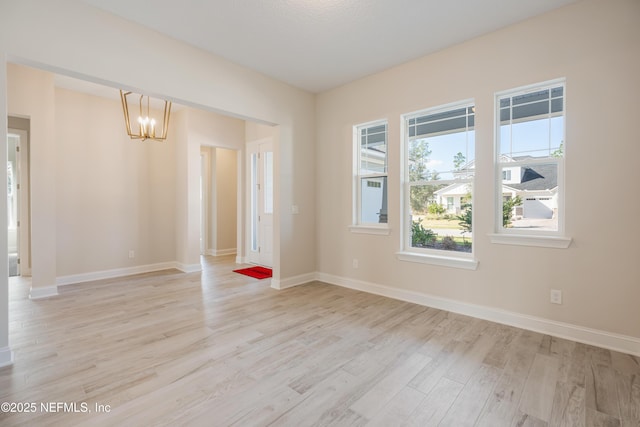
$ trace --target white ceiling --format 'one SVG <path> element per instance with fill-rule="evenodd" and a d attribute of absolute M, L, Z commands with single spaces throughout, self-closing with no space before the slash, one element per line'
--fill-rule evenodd
<path fill-rule="evenodd" d="M 576 1 L 572 0 L 208 0 L 83 0 L 88 3 L 155 30 L 297 87 L 313 92 L 321 92 L 512 24 Z"/>

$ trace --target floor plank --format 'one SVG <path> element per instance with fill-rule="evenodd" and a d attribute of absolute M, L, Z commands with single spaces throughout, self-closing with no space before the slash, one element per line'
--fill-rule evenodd
<path fill-rule="evenodd" d="M 494 367 L 482 365 L 459 394 L 442 421 L 439 425 L 446 426 L 453 426 L 457 427 L 474 425 L 484 406 L 486 401 L 499 377 L 500 371 Z"/>
<path fill-rule="evenodd" d="M 531 368 L 519 406 L 520 411 L 524 413 L 546 422 L 550 419 L 557 380 L 559 360 L 553 357 L 536 354 L 533 364 Z"/>
<path fill-rule="evenodd" d="M 584 427 L 585 423 L 585 392 L 584 388 L 576 385 L 571 385 L 564 383 L 558 382 L 554 399 L 550 422 L 550 425 L 561 427 Z"/>
<path fill-rule="evenodd" d="M 391 371 L 381 380 L 370 388 L 370 390 L 350 407 L 353 411 L 369 419 L 373 419 L 374 415 L 398 393 L 407 386 L 408 382 L 432 359 L 419 353 L 415 353 L 406 360 L 402 365 L 397 367 Z"/>
<path fill-rule="evenodd" d="M 627 376 L 621 373 L 617 373 L 616 376 L 617 396 L 620 409 L 621 423 L 623 427 L 640 427 L 640 375 L 635 375 Z"/>
<path fill-rule="evenodd" d="M 457 383 L 446 378 L 441 378 L 440 380 L 429 393 L 409 416 L 403 425 L 414 427 L 422 427 L 437 426 L 445 416 L 449 409 L 464 387 L 464 385 Z"/>
<path fill-rule="evenodd" d="M 594 362 L 587 367 L 586 382 L 586 389 L 585 400 L 587 408 L 600 413 L 606 414 L 616 419 L 620 419 L 620 413 L 616 383 L 616 373 L 613 368 Z"/>
<path fill-rule="evenodd" d="M 485 427 L 493 427 L 505 422 L 505 420 L 512 420 L 518 412 L 518 407 L 524 388 L 526 381 L 526 377 L 518 376 L 506 373 L 503 373 L 496 385 L 485 406 L 479 418 L 477 425 Z"/>
<path fill-rule="evenodd" d="M 425 398 L 424 394 L 410 387 L 405 387 L 399 392 L 373 416 L 367 426 L 383 427 L 392 426 L 398 426 L 404 424 L 412 413 Z"/>
<path fill-rule="evenodd" d="M 527 414 L 518 411 L 511 425 L 515 427 L 547 427 L 549 424 L 546 422 L 539 419 L 534 416 Z"/>

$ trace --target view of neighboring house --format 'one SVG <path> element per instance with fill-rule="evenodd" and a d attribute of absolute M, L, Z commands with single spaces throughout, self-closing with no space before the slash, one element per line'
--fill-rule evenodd
<path fill-rule="evenodd" d="M 387 179 L 385 174 L 387 169 L 386 126 L 373 127 L 374 134 L 361 135 L 360 158 L 360 180 L 360 184 L 361 216 L 360 221 L 363 223 L 387 223 L 387 187 Z"/>
<path fill-rule="evenodd" d="M 447 214 L 453 214 L 457 215 L 461 214 L 462 210 L 463 199 L 469 195 L 469 183 L 454 183 L 434 192 L 434 196 L 437 203 L 445 209 Z"/>
<path fill-rule="evenodd" d="M 557 195 L 557 164 L 537 164 L 529 166 L 517 166 L 510 168 L 502 168 L 502 190 L 503 198 L 510 199 L 519 195 L 523 202 L 521 206 L 515 206 L 514 219 L 552 219 L 556 217 L 558 204 Z"/>
<path fill-rule="evenodd" d="M 510 157 L 503 155 L 500 162 L 517 162 L 516 166 L 502 168 L 502 194 L 505 201 L 519 196 L 523 201 L 522 205 L 514 207 L 513 216 L 515 220 L 528 219 L 552 219 L 556 217 L 558 203 L 557 196 L 558 187 L 557 182 L 557 163 L 533 163 L 525 165 L 521 163 L 533 160 L 531 156 Z M 446 213 L 460 215 L 464 198 L 468 196 L 470 191 L 467 183 L 454 183 L 434 192 L 436 202 L 446 209 Z M 468 177 L 474 169 L 474 161 L 472 161 L 453 174 L 457 178 Z"/>
<path fill-rule="evenodd" d="M 365 223 L 386 223 L 386 211 L 385 207 L 386 203 L 386 178 L 376 177 L 363 179 L 361 183 L 362 205 L 362 214 L 361 221 Z"/>

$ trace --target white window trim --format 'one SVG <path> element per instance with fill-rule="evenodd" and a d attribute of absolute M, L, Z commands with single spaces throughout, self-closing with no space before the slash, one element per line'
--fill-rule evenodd
<path fill-rule="evenodd" d="M 459 256 L 444 256 L 440 254 L 430 253 L 421 253 L 405 251 L 398 251 L 396 254 L 398 260 L 403 261 L 441 266 L 454 268 L 458 268 L 472 270 L 476 270 L 478 266 L 479 262 L 471 257 Z M 438 251 L 442 253 L 446 251 Z"/>
<path fill-rule="evenodd" d="M 397 259 L 401 261 L 472 270 L 476 270 L 479 263 L 475 258 L 475 244 L 471 253 L 415 248 L 411 247 L 411 228 L 408 216 L 408 205 L 410 187 L 407 164 L 408 154 L 408 119 L 426 114 L 432 114 L 466 106 L 475 105 L 475 99 L 467 99 L 462 101 L 441 105 L 437 107 L 424 109 L 401 115 L 400 119 L 402 148 L 400 155 L 401 185 L 400 201 L 401 205 L 401 230 L 400 249 L 396 254 Z M 474 178 L 469 180 L 472 184 L 472 201 L 475 196 L 475 172 Z M 474 210 L 471 222 L 475 222 L 476 215 Z M 476 153 L 474 144 L 474 159 Z"/>
<path fill-rule="evenodd" d="M 386 177 L 387 181 L 387 190 L 389 183 L 388 169 L 386 174 L 372 174 L 360 175 L 360 158 L 361 150 L 359 129 L 386 124 L 387 128 L 387 165 L 388 163 L 388 119 L 381 119 L 352 126 L 353 127 L 352 134 L 353 159 L 352 170 L 352 223 L 349 227 L 349 230 L 354 233 L 364 234 L 385 235 L 391 234 L 387 223 L 360 223 L 361 211 L 361 194 L 360 179 Z"/>
<path fill-rule="evenodd" d="M 495 233 L 489 235 L 491 243 L 522 246 L 529 246 L 553 248 L 565 249 L 569 247 L 573 239 L 569 237 L 519 234 L 509 234 Z"/>
<path fill-rule="evenodd" d="M 370 225 L 353 225 L 349 226 L 350 232 L 358 234 L 384 235 L 390 235 L 391 229 L 385 224 L 381 224 L 380 226 Z"/>
<path fill-rule="evenodd" d="M 512 89 L 496 92 L 494 96 L 494 183 L 495 189 L 494 205 L 495 209 L 494 224 L 494 233 L 488 234 L 491 243 L 521 246 L 530 246 L 556 248 L 569 248 L 572 238 L 565 235 L 565 220 L 566 216 L 565 205 L 565 173 L 564 168 L 567 151 L 566 136 L 566 103 L 567 91 L 565 78 L 560 78 Z M 563 85 L 563 116 L 565 120 L 563 128 L 564 154 L 562 158 L 551 159 L 547 158 L 534 159 L 509 163 L 515 166 L 524 164 L 547 163 L 558 163 L 558 229 L 554 230 L 527 230 L 503 228 L 502 223 L 502 175 L 501 170 L 505 163 L 500 163 L 500 145 L 498 139 L 500 131 L 500 122 L 499 99 L 507 95 L 512 97 L 559 85 Z"/>

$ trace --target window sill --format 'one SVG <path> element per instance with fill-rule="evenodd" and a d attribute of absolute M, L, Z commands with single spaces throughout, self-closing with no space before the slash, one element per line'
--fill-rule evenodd
<path fill-rule="evenodd" d="M 524 246 L 529 246 L 553 248 L 564 249 L 568 248 L 572 242 L 572 238 L 568 237 L 550 236 L 540 236 L 516 234 L 489 234 L 491 243 L 500 244 Z"/>
<path fill-rule="evenodd" d="M 390 228 L 386 226 L 378 226 L 350 225 L 349 230 L 353 233 L 365 234 L 380 235 L 390 235 Z"/>
<path fill-rule="evenodd" d="M 478 266 L 478 261 L 468 258 L 463 258 L 442 256 L 427 254 L 420 254 L 409 252 L 399 252 L 395 254 L 400 261 L 404 261 L 427 264 L 456 268 L 472 270 L 476 270 Z"/>

